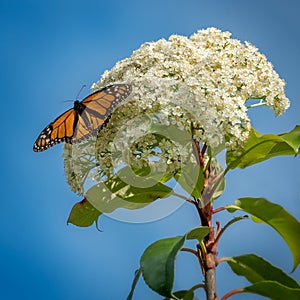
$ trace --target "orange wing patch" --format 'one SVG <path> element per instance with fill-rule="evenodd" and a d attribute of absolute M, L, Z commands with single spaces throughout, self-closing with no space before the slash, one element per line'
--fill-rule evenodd
<path fill-rule="evenodd" d="M 120 104 L 124 99 L 128 97 L 131 92 L 132 86 L 125 84 L 116 84 L 107 87 L 99 91 L 97 91 L 88 96 L 80 102 L 77 99 L 74 103 L 74 108 L 67 111 L 58 117 L 43 130 L 35 142 L 33 148 L 34 152 L 41 152 L 61 142 L 65 142 L 69 143 L 78 142 L 89 136 L 98 132 L 108 121 L 112 112 L 118 104 Z"/>

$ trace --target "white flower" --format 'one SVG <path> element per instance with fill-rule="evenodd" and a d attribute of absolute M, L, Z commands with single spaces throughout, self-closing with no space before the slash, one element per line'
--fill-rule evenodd
<path fill-rule="evenodd" d="M 264 100 L 267 106 L 274 110 L 276 115 L 283 113 L 289 106 L 289 102 L 284 93 L 285 82 L 281 79 L 263 54 L 259 53 L 257 48 L 248 42 L 244 44 L 237 40 L 231 38 L 230 32 L 223 32 L 215 28 L 210 28 L 196 32 L 189 38 L 173 34 L 168 40 L 162 39 L 155 42 L 145 43 L 129 57 L 119 62 L 109 71 L 105 71 L 100 80 L 92 86 L 94 90 L 115 83 L 126 83 L 134 86 L 129 100 L 115 111 L 107 127 L 100 132 L 97 139 L 95 165 L 99 166 L 105 176 L 109 176 L 114 173 L 115 167 L 123 162 L 139 167 L 147 165 L 147 157 L 158 157 L 168 165 L 168 170 L 175 170 L 183 161 L 192 157 L 190 149 L 176 148 L 176 142 L 171 142 L 177 136 L 167 131 L 163 132 L 163 126 L 177 128 L 178 132 L 184 131 L 191 135 L 191 139 L 204 143 L 213 148 L 225 143 L 227 149 L 240 151 L 248 137 L 251 126 L 247 112 L 246 101 L 251 98 L 259 98 Z M 81 164 L 71 164 L 70 160 L 78 161 L 76 150 L 80 146 L 74 145 L 72 154 L 68 153 L 65 163 L 69 180 L 76 172 L 78 186 L 84 175 L 77 176 L 77 167 Z M 155 132 L 154 127 L 160 128 L 161 132 Z M 118 157 L 114 163 L 114 156 Z"/>

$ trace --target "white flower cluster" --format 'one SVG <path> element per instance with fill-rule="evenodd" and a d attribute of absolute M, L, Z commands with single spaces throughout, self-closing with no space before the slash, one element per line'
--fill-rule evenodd
<path fill-rule="evenodd" d="M 66 175 L 67 181 L 72 191 L 81 195 L 85 194 L 85 190 L 84 186 L 88 177 L 93 177 L 91 178 L 99 181 L 101 169 L 99 169 L 97 161 L 95 159 L 96 155 L 95 150 L 95 138 L 91 137 L 80 144 L 73 145 L 66 143 L 64 145 L 64 153 L 63 153 L 65 173 Z"/>
<path fill-rule="evenodd" d="M 251 98 L 262 99 L 267 106 L 274 110 L 276 115 L 283 113 L 289 106 L 289 102 L 284 93 L 285 83 L 274 70 L 272 64 L 250 43 L 243 44 L 239 41 L 231 38 L 230 32 L 223 32 L 215 28 L 210 28 L 196 32 L 190 38 L 173 34 L 168 40 L 162 39 L 156 42 L 145 43 L 128 58 L 119 62 L 109 71 L 105 71 L 98 83 L 92 86 L 96 90 L 114 83 L 124 83 L 133 85 L 133 89 L 128 101 L 114 112 L 108 127 L 101 131 L 98 137 L 97 150 L 98 154 L 97 161 L 105 175 L 109 176 L 117 167 L 114 163 L 113 158 L 118 152 L 123 162 L 134 161 L 137 167 L 149 163 L 149 156 L 156 157 L 164 160 L 171 171 L 175 164 L 183 160 L 182 156 L 189 157 L 191 151 L 180 147 L 175 148 L 170 145 L 170 135 L 165 138 L 160 138 L 164 133 L 151 134 L 150 127 L 156 122 L 161 125 L 172 126 L 192 134 L 192 139 L 205 143 L 213 148 L 225 144 L 226 149 L 240 151 L 248 137 L 251 125 L 247 112 L 246 101 Z M 141 115 L 147 115 L 150 122 L 140 120 Z"/>

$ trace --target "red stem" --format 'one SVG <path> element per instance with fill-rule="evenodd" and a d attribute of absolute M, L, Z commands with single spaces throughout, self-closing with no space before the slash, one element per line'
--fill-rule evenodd
<path fill-rule="evenodd" d="M 197 256 L 198 258 L 198 252 L 192 249 L 188 248 L 181 248 L 180 251 L 188 252 L 193 254 Z"/>
<path fill-rule="evenodd" d="M 225 294 L 221 299 L 222 300 L 226 300 L 233 295 L 244 292 L 244 288 L 237 288 L 235 289 L 234 289 Z"/>
<path fill-rule="evenodd" d="M 212 216 L 214 212 L 212 205 L 210 200 L 204 203 L 197 199 L 194 203 L 197 209 L 201 221 L 201 225 L 210 227 L 210 231 L 204 240 L 204 245 L 203 250 L 198 244 L 197 247 L 198 251 L 197 254 L 203 274 L 205 279 L 206 300 L 217 300 L 218 298 L 216 290 L 216 277 L 217 255 L 215 239 L 214 227 L 212 221 Z M 210 183 L 209 180 L 211 170 L 209 166 L 205 168 L 204 156 L 208 147 L 205 143 L 200 150 L 200 142 L 195 141 L 194 153 L 199 164 L 204 172 L 204 183 L 203 192 L 207 188 Z M 220 230 L 219 223 L 217 228 L 218 234 Z"/>
<path fill-rule="evenodd" d="M 224 207 L 220 207 L 218 208 L 217 208 L 213 210 L 212 209 L 212 214 L 214 214 L 220 212 L 224 210 L 226 210 L 226 208 Z"/>
<path fill-rule="evenodd" d="M 218 259 L 217 260 L 217 265 L 223 262 L 224 262 L 228 261 L 228 257 L 223 257 Z"/>

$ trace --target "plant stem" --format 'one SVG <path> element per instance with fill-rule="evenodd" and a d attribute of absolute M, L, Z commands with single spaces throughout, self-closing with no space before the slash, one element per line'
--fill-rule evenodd
<path fill-rule="evenodd" d="M 216 275 L 217 255 L 215 239 L 214 228 L 212 224 L 212 218 L 213 210 L 212 206 L 209 202 L 206 206 L 202 207 L 198 207 L 198 213 L 199 211 L 202 226 L 210 226 L 210 232 L 206 238 L 204 242 L 205 242 L 205 251 L 201 251 L 202 263 L 202 271 L 204 275 L 205 281 L 206 300 L 217 300 L 218 298 L 216 290 Z"/>
<path fill-rule="evenodd" d="M 224 295 L 221 300 L 226 300 L 233 295 L 240 293 L 242 293 L 244 290 L 244 288 L 237 288 L 233 290 L 232 290 Z"/>
<path fill-rule="evenodd" d="M 214 209 L 212 212 L 212 214 L 215 214 L 224 210 L 226 210 L 226 207 L 221 207 Z"/>
<path fill-rule="evenodd" d="M 211 201 L 212 196 L 220 181 L 223 174 L 219 174 L 213 181 L 209 179 L 215 174 L 211 174 L 210 162 L 205 168 L 204 162 L 204 158 L 207 148 L 206 144 L 204 144 L 202 150 L 200 147 L 200 142 L 195 141 L 196 148 L 195 155 L 198 154 L 197 161 L 199 161 L 201 167 L 204 173 L 204 185 L 201 198 L 194 202 L 198 212 L 201 221 L 201 225 L 210 227 L 210 232 L 203 241 L 204 246 L 197 245 L 198 250 L 198 254 L 199 260 L 205 280 L 206 300 L 218 300 L 216 289 L 216 277 L 217 255 L 215 239 L 214 227 L 212 221 L 212 216 L 214 212 Z M 218 229 L 217 236 L 220 232 L 220 227 L 218 223 Z"/>
<path fill-rule="evenodd" d="M 260 102 L 250 105 L 246 106 L 247 108 L 247 109 L 256 107 L 261 106 L 266 106 L 267 104 L 267 102 L 263 100 L 260 100 Z"/>
<path fill-rule="evenodd" d="M 180 251 L 183 251 L 191 253 L 197 256 L 198 258 L 198 254 L 197 251 L 194 250 L 189 248 L 181 248 Z"/>
<path fill-rule="evenodd" d="M 183 195 L 179 194 L 175 192 L 173 192 L 173 195 L 183 199 L 188 202 L 193 203 L 191 204 L 195 204 L 195 201 Z"/>
<path fill-rule="evenodd" d="M 206 296 L 207 300 L 217 300 L 218 298 L 217 294 L 216 293 L 216 273 L 215 266 L 210 268 L 205 268 L 205 286 Z M 214 261 L 214 255 L 211 253 L 209 253 L 206 259 L 210 261 Z"/>

